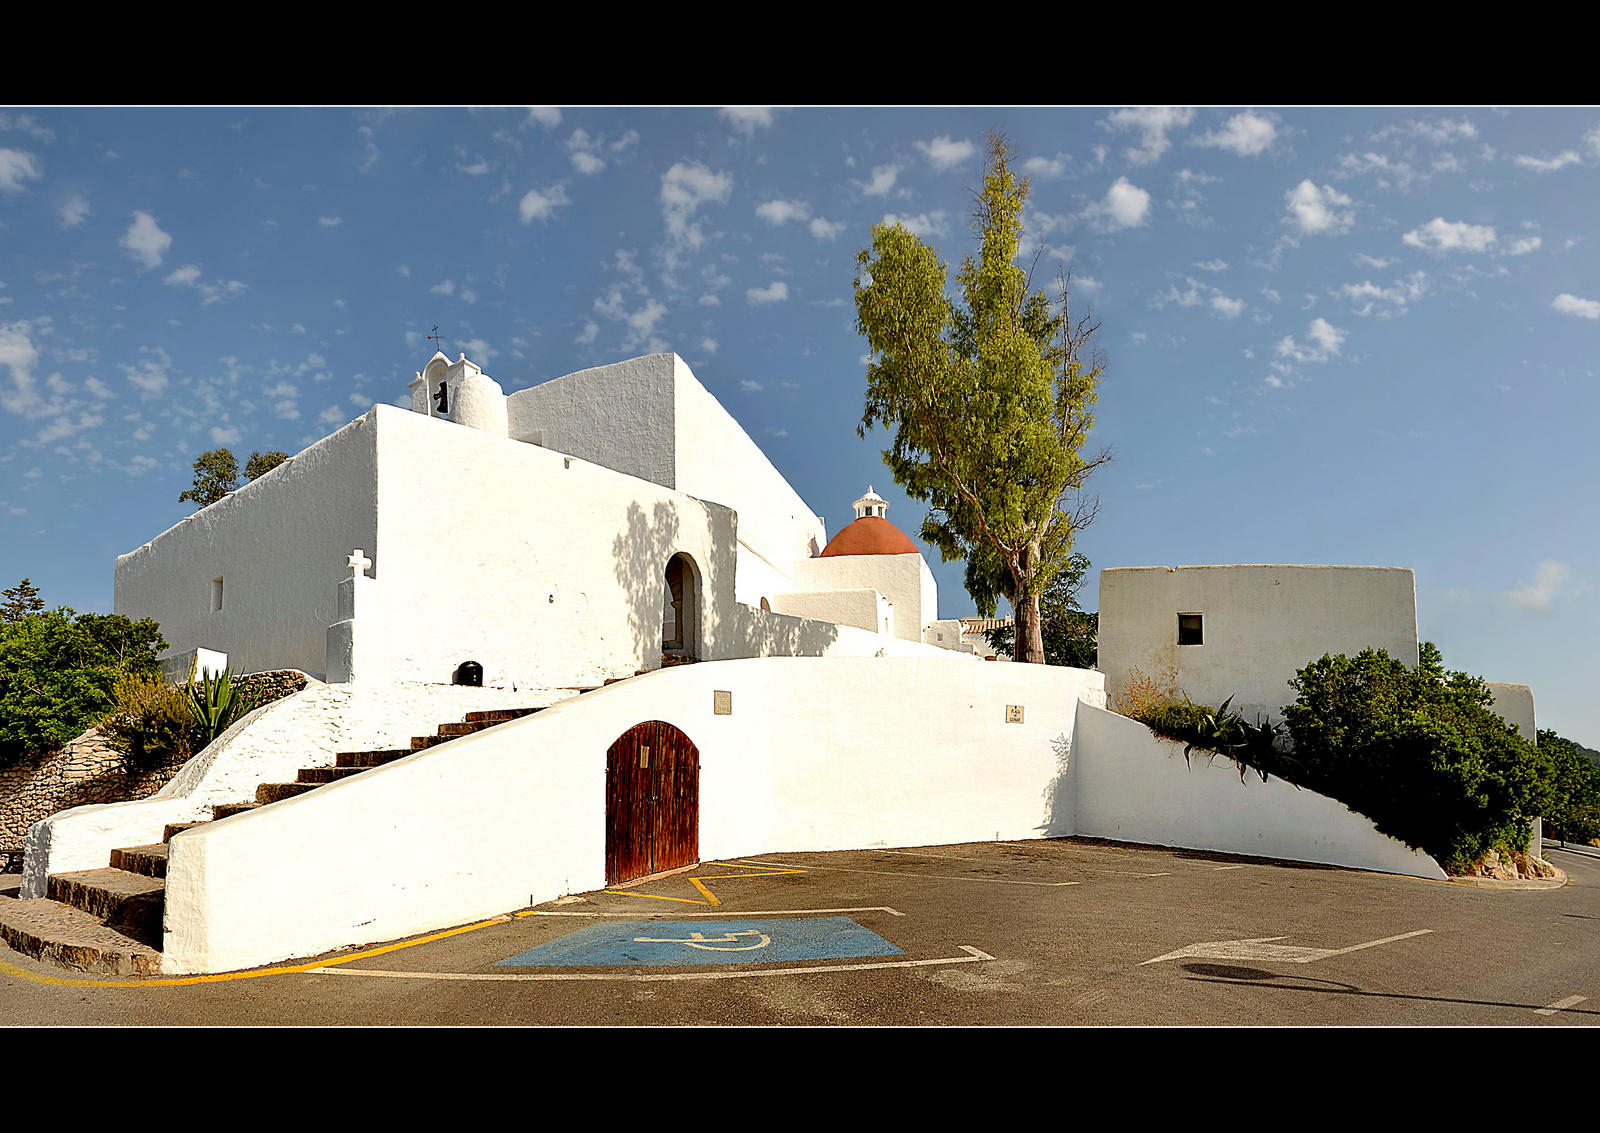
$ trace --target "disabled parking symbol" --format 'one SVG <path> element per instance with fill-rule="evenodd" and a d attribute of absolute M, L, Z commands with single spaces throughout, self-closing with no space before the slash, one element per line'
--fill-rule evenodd
<path fill-rule="evenodd" d="M 837 959 L 901 955 L 903 950 L 846 916 L 715 921 L 695 920 L 650 920 L 593 924 L 499 962 L 496 966 L 540 967 L 551 966 L 668 966 Z"/>

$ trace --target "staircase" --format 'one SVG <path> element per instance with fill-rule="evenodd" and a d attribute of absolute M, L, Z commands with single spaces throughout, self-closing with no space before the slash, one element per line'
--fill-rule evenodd
<path fill-rule="evenodd" d="M 0 941 L 20 953 L 78 971 L 118 975 L 152 975 L 160 973 L 166 867 L 170 840 L 177 832 L 201 825 L 204 821 L 167 825 L 160 843 L 111 850 L 109 868 L 50 875 L 45 898 L 20 900 L 16 890 L 0 891 Z M 260 784 L 254 800 L 213 806 L 213 821 L 279 802 L 421 751 L 544 710 L 540 707 L 469 712 L 464 722 L 442 724 L 433 736 L 413 737 L 408 748 L 336 753 L 334 765 L 300 769 L 294 782 Z"/>

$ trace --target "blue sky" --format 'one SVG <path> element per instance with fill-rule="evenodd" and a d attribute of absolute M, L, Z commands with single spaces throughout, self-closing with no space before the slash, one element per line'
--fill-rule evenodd
<path fill-rule="evenodd" d="M 1092 305 L 1107 360 L 1094 437 L 1116 456 L 1097 476 L 1101 518 L 1078 542 L 1095 567 L 1268 562 L 1400 565 L 1416 570 L 1420 629 L 1454 669 L 1533 686 L 1541 725 L 1600 747 L 1600 698 L 1593 693 L 1600 614 L 1596 423 L 1600 418 L 1600 109 L 1134 109 L 0 109 L 0 582 L 30 577 L 50 604 L 110 611 L 113 560 L 193 510 L 177 501 L 203 449 L 297 451 L 380 402 L 402 402 L 434 326 L 511 392 L 586 367 L 668 349 L 681 355 L 835 532 L 868 482 L 891 502 L 889 518 L 913 536 L 921 517 L 881 465 L 882 432 L 857 439 L 865 369 L 851 301 L 854 258 L 874 222 L 896 217 L 956 262 L 973 249 L 969 218 L 989 127 L 1006 132 L 1031 183 L 1026 245 L 1040 252 L 1038 282 L 1071 268 L 1075 303 Z M 931 553 L 944 617 L 972 613 L 960 569 Z"/>

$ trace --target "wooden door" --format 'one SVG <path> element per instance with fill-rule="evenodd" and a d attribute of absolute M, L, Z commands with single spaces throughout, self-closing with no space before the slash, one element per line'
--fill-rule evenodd
<path fill-rule="evenodd" d="M 686 735 L 664 721 L 649 721 L 632 727 L 608 748 L 607 791 L 606 877 L 608 886 L 698 862 L 698 751 Z"/>

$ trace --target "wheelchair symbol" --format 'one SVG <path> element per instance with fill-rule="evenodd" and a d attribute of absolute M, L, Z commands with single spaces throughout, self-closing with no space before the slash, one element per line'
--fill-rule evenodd
<path fill-rule="evenodd" d="M 713 951 L 735 951 L 754 950 L 766 947 L 772 942 L 769 936 L 754 930 L 732 932 L 716 937 L 708 937 L 698 932 L 692 932 L 689 938 L 633 938 L 635 942 L 652 943 L 680 943 L 692 948 Z M 748 944 L 734 944 L 738 937 L 758 937 L 757 942 Z"/>

